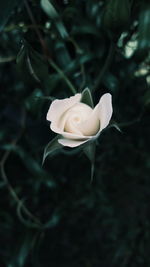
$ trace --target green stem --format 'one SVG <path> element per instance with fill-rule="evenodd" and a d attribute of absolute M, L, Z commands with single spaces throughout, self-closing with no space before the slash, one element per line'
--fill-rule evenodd
<path fill-rule="evenodd" d="M 11 56 L 4 58 L 0 57 L 0 64 L 7 63 L 15 60 L 16 58 L 16 56 Z"/>
<path fill-rule="evenodd" d="M 112 61 L 115 49 L 115 44 L 112 42 L 111 42 L 109 50 L 108 55 L 105 62 L 103 67 L 99 74 L 99 75 L 96 81 L 95 85 L 93 89 L 93 92 L 97 89 L 100 84 L 105 73 L 108 69 Z"/>
<path fill-rule="evenodd" d="M 5 169 L 5 165 L 11 153 L 11 151 L 10 150 L 5 152 L 0 162 L 0 172 L 1 176 L 9 191 L 11 195 L 18 205 L 22 207 L 22 209 L 27 216 L 38 226 L 41 226 L 41 224 L 38 218 L 35 217 L 27 208 L 22 202 L 13 188 L 8 179 Z M 15 146 L 20 139 L 24 130 L 25 124 L 25 114 L 23 113 L 22 121 L 21 126 L 22 126 L 20 130 L 20 131 L 17 136 L 11 143 L 11 145 Z"/>
<path fill-rule="evenodd" d="M 35 19 L 33 15 L 27 0 L 24 0 L 25 5 L 29 16 L 31 21 L 32 21 L 34 27 L 37 35 L 41 44 L 42 48 L 43 48 L 43 52 L 49 63 L 60 75 L 64 80 L 74 95 L 75 93 L 76 95 L 76 90 L 74 86 L 72 84 L 68 78 L 64 73 L 56 64 L 51 58 L 47 45 L 43 39 L 39 30 L 37 27 L 37 24 Z"/>
<path fill-rule="evenodd" d="M 48 60 L 50 64 L 60 75 L 64 80 L 74 95 L 75 93 L 76 95 L 76 89 L 75 88 L 68 78 L 62 70 L 58 67 L 54 61 L 50 59 L 51 60 Z"/>

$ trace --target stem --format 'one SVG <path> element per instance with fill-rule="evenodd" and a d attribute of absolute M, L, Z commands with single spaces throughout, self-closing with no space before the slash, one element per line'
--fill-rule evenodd
<path fill-rule="evenodd" d="M 76 90 L 72 83 L 71 82 L 62 70 L 58 67 L 54 61 L 50 59 L 49 62 L 52 67 L 57 71 L 64 80 L 74 95 L 75 93 L 76 95 Z"/>
<path fill-rule="evenodd" d="M 128 122 L 118 123 L 116 124 L 115 122 L 109 126 L 111 127 L 111 125 L 117 128 L 121 131 L 121 128 L 124 128 L 129 127 L 135 124 L 135 123 L 139 123 L 141 120 L 144 114 L 145 110 L 145 108 L 143 108 L 143 109 L 137 118 L 133 119 L 133 120 Z"/>
<path fill-rule="evenodd" d="M 46 56 L 50 56 L 49 53 L 49 52 L 45 43 L 39 30 L 37 26 L 37 24 L 31 10 L 27 0 L 24 0 L 24 3 L 27 10 L 29 16 L 34 28 L 37 35 L 41 44 L 41 46 L 43 50 L 43 52 L 46 58 L 48 57 Z"/>
<path fill-rule="evenodd" d="M 33 220 L 36 224 L 40 226 L 41 223 L 40 222 L 26 207 L 19 198 L 15 191 L 10 183 L 6 174 L 5 167 L 6 162 L 8 159 L 11 153 L 11 151 L 6 151 L 3 156 L 1 161 L 0 162 L 0 170 L 1 176 L 9 191 L 11 195 L 18 205 L 22 207 L 22 209 L 29 218 Z M 25 117 L 24 115 L 26 114 L 23 114 L 22 125 L 21 129 L 18 135 L 11 143 L 11 145 L 15 146 L 21 137 L 24 130 Z"/>
<path fill-rule="evenodd" d="M 16 56 L 11 56 L 4 58 L 0 57 L 0 64 L 1 64 L 14 61 L 16 58 Z"/>
<path fill-rule="evenodd" d="M 100 84 L 105 73 L 109 67 L 112 61 L 115 49 L 115 44 L 112 42 L 111 42 L 109 50 L 108 55 L 105 62 L 103 67 L 99 74 L 99 75 L 96 81 L 95 85 L 93 89 L 93 92 L 97 89 Z"/>
<path fill-rule="evenodd" d="M 29 5 L 27 1 L 28 0 L 24 0 L 24 3 L 26 8 L 31 21 L 32 22 L 36 33 L 39 39 L 41 46 L 42 47 L 45 58 L 47 59 L 49 63 L 60 75 L 64 80 L 74 95 L 75 93 L 76 95 L 76 90 L 72 83 L 71 82 L 68 78 L 64 73 L 56 64 L 51 58 L 48 47 L 47 46 L 47 45 L 43 39 L 41 34 L 37 26 L 36 20 L 35 19 L 33 15 Z"/>

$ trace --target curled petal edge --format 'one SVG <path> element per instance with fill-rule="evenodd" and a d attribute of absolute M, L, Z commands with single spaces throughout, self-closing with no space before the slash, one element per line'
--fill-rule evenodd
<path fill-rule="evenodd" d="M 80 141 L 82 140 L 64 139 L 66 138 L 62 139 L 64 138 L 60 139 L 58 139 L 58 141 L 61 145 L 66 146 L 72 148 L 79 146 L 89 141 L 89 139 L 85 140 Z"/>
<path fill-rule="evenodd" d="M 75 104 L 81 101 L 81 94 L 76 94 L 76 95 L 66 99 L 62 100 L 55 100 L 52 104 L 47 114 L 47 120 L 51 121 L 51 125 L 50 126 L 51 130 L 61 135 L 63 138 L 58 139 L 58 141 L 61 145 L 73 148 L 81 145 L 87 142 L 98 138 L 102 130 L 107 127 L 110 121 L 112 114 L 113 111 L 112 106 L 112 98 L 111 94 L 107 93 L 100 98 L 100 99 L 99 103 L 95 106 L 94 110 L 97 110 L 99 114 L 99 118 L 101 123 L 99 131 L 93 136 L 89 136 L 79 135 L 62 131 L 57 126 L 56 120 L 60 119 L 59 118 L 59 115 L 62 114 L 62 110 L 64 112 Z M 56 109 L 58 111 L 55 113 Z"/>
<path fill-rule="evenodd" d="M 71 97 L 59 100 L 58 99 L 54 100 L 50 106 L 49 110 L 48 110 L 46 119 L 49 121 L 54 122 L 52 121 L 58 122 L 58 121 L 63 113 L 69 109 L 74 105 L 79 102 L 80 102 L 81 98 L 81 94 L 79 93 Z"/>
<path fill-rule="evenodd" d="M 101 97 L 99 103 L 96 105 L 95 109 L 98 109 L 99 116 L 100 122 L 100 128 L 99 132 L 100 132 L 105 128 L 107 127 L 109 123 L 112 116 L 113 111 L 112 104 L 112 98 L 111 94 L 107 93 L 105 94 Z"/>

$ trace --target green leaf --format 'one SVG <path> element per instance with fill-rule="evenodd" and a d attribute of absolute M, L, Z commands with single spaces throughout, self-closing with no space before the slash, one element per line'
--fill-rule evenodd
<path fill-rule="evenodd" d="M 141 61 L 142 60 L 143 60 L 147 57 L 150 50 L 150 3 L 145 1 L 145 4 L 143 1 L 143 4 L 141 12 L 139 18 L 139 24 L 138 28 L 139 28 L 138 40 L 138 44 L 137 51 L 135 53 L 135 58 Z"/>
<path fill-rule="evenodd" d="M 55 88 L 56 88 L 61 79 L 61 77 L 58 73 L 54 73 L 50 75 L 49 75 L 46 80 L 45 79 L 44 85 L 46 89 L 47 94 L 50 95 L 51 93 L 54 89 Z"/>
<path fill-rule="evenodd" d="M 32 247 L 32 243 L 34 239 L 34 232 L 33 234 L 30 230 L 26 231 L 20 240 L 16 240 L 18 241 L 16 246 L 15 247 L 15 251 L 13 247 L 12 250 L 13 254 L 12 258 L 8 264 L 9 267 L 21 267 L 25 266 L 25 263 L 28 256 Z"/>
<path fill-rule="evenodd" d="M 57 42 L 55 47 L 56 61 L 60 64 L 58 64 L 61 68 L 65 69 L 66 65 L 70 64 L 71 60 L 72 61 L 67 48 L 64 42 L 65 41 L 60 41 L 58 42 Z"/>
<path fill-rule="evenodd" d="M 56 27 L 62 38 L 68 38 L 68 34 L 66 29 L 63 23 L 62 22 L 60 17 L 58 13 L 54 7 L 49 0 L 41 0 L 41 6 L 44 11 L 49 17 L 51 19 L 54 21 Z"/>
<path fill-rule="evenodd" d="M 50 228 L 54 227 L 59 223 L 61 215 L 60 217 L 60 214 L 58 212 L 54 212 L 54 213 L 50 218 L 43 226 L 44 229 Z"/>
<path fill-rule="evenodd" d="M 62 145 L 58 143 L 58 140 L 60 137 L 58 134 L 53 140 L 48 143 L 44 150 L 43 159 L 42 164 L 44 164 L 46 157 L 52 155 L 50 156 L 54 155 L 54 153 L 61 149 L 62 149 Z"/>
<path fill-rule="evenodd" d="M 88 145 L 87 143 L 83 149 L 83 151 L 90 161 L 91 163 L 91 182 L 93 181 L 95 166 L 95 157 L 96 147 L 96 143 L 94 142 L 89 142 Z"/>
<path fill-rule="evenodd" d="M 120 6 L 120 0 L 110 0 L 106 1 L 106 4 L 103 17 L 103 23 L 105 30 L 110 30 L 112 34 L 113 34 L 119 31 L 119 32 L 125 29 L 126 29 L 129 24 L 131 7 L 131 4 L 129 0 L 122 0 Z"/>
<path fill-rule="evenodd" d="M 30 173 L 32 173 L 32 174 L 37 176 L 38 177 L 45 177 L 46 175 L 46 173 L 42 168 L 40 164 L 41 163 L 39 163 L 31 156 L 24 150 L 20 148 L 19 147 L 17 153 L 23 161 L 24 164 Z M 28 159 L 28 160 L 25 159 L 29 158 Z"/>
<path fill-rule="evenodd" d="M 4 187 L 5 185 L 6 187 L 6 182 L 2 181 L 1 183 L 0 181 L 0 189 Z"/>
<path fill-rule="evenodd" d="M 12 11 L 15 7 L 15 6 L 20 4 L 23 2 L 19 0 L 6 0 L 4 1 L 0 1 L 0 32 L 2 31 L 4 27 L 8 20 L 9 16 L 10 16 Z"/>
<path fill-rule="evenodd" d="M 143 98 L 143 102 L 144 106 L 146 106 L 150 105 L 150 90 L 147 90 L 144 95 Z"/>
<path fill-rule="evenodd" d="M 103 84 L 107 87 L 105 88 L 109 88 L 110 92 L 114 93 L 115 92 L 119 90 L 119 82 L 116 76 L 111 73 L 108 71 L 107 71 L 102 78 Z"/>
<path fill-rule="evenodd" d="M 0 148 L 5 150 L 7 151 L 11 151 L 15 153 L 19 156 L 26 167 L 28 171 L 37 177 L 43 177 L 43 178 L 47 177 L 47 173 L 42 168 L 40 164 L 27 152 L 21 147 L 17 145 L 5 144 L 2 146 L 0 146 Z M 29 160 L 26 160 L 27 159 Z"/>
<path fill-rule="evenodd" d="M 81 102 L 86 104 L 92 107 L 93 109 L 94 106 L 92 96 L 90 90 L 87 88 L 83 90 L 82 95 Z"/>
<path fill-rule="evenodd" d="M 114 123 L 111 123 L 109 127 L 114 127 L 116 129 L 120 132 L 122 132 L 119 126 L 116 122 L 112 122 Z"/>
<path fill-rule="evenodd" d="M 29 111 L 33 113 L 32 114 L 38 115 L 36 114 L 40 113 L 42 108 L 43 102 L 41 100 L 43 96 L 44 98 L 42 91 L 38 88 L 37 87 L 25 101 L 25 104 L 28 110 L 31 110 Z"/>
<path fill-rule="evenodd" d="M 100 35 L 99 31 L 96 29 L 95 25 L 90 24 L 88 21 L 81 21 L 83 22 L 79 22 L 81 23 L 80 27 L 74 27 L 74 28 L 71 33 L 73 34 L 71 35 L 75 35 L 82 34 L 80 35 L 87 34 L 98 36 Z"/>
<path fill-rule="evenodd" d="M 36 51 L 25 41 L 19 52 L 17 56 L 16 62 L 18 66 L 19 70 L 20 70 L 23 72 L 27 72 L 38 82 L 45 82 L 45 81 L 48 77 L 49 73 L 48 68 L 48 66 L 41 55 Z"/>

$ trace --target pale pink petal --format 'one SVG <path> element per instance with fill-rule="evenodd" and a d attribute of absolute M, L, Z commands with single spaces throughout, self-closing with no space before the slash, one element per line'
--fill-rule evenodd
<path fill-rule="evenodd" d="M 66 138 L 77 140 L 83 140 L 93 137 L 88 134 L 83 134 L 78 127 L 79 124 L 78 121 L 86 119 L 86 117 L 90 117 L 93 112 L 93 111 L 90 107 L 85 104 L 81 103 L 78 103 L 76 104 L 65 112 L 63 114 L 58 121 L 59 122 L 53 121 L 52 121 L 50 126 L 51 130 L 61 135 Z M 87 127 L 89 126 L 91 129 L 90 124 Z M 99 123 L 99 119 L 97 119 L 98 121 Z M 92 120 L 94 119 L 92 118 L 91 118 Z"/>
<path fill-rule="evenodd" d="M 90 139 L 94 136 L 77 135 L 77 134 L 70 133 L 64 132 L 62 133 L 63 137 L 75 140 L 86 140 L 87 138 Z"/>
<path fill-rule="evenodd" d="M 92 139 L 96 139 L 102 130 L 108 125 L 112 115 L 113 110 L 112 109 L 112 102 L 111 95 L 108 93 L 102 96 L 99 102 L 93 110 L 89 107 L 89 111 L 84 106 L 84 113 L 80 106 L 86 105 L 85 104 L 79 105 L 81 98 L 81 94 L 76 94 L 75 96 L 61 100 L 57 100 L 53 101 L 51 105 L 47 114 L 47 120 L 51 121 L 50 129 L 65 138 L 62 138 L 57 141 L 64 146 L 72 147 L 76 147 L 81 145 L 87 142 Z M 82 119 L 80 124 L 79 119 Z"/>
<path fill-rule="evenodd" d="M 91 107 L 83 103 L 76 103 L 72 108 L 67 111 L 63 117 L 65 118 L 64 130 L 67 132 L 71 133 L 76 134 L 84 135 L 80 128 L 79 127 L 80 124 L 88 119 L 92 112 L 93 111 Z"/>
<path fill-rule="evenodd" d="M 99 102 L 96 106 L 95 109 L 98 110 L 98 114 L 100 121 L 100 130 L 99 132 L 103 130 L 109 123 L 112 116 L 113 109 L 112 108 L 112 98 L 111 94 L 107 93 L 105 94 L 101 97 L 101 98 Z"/>
<path fill-rule="evenodd" d="M 67 133 L 69 137 L 70 136 L 74 138 L 79 137 L 77 136 L 82 136 L 85 137 L 81 134 L 83 133 L 78 132 L 80 133 L 75 132 L 77 133 L 69 133 L 65 131 L 63 131 L 65 130 L 60 127 L 59 128 L 55 122 L 52 122 L 50 126 L 50 128 L 53 132 L 63 135 Z"/>
<path fill-rule="evenodd" d="M 64 113 L 65 112 L 74 105 L 79 102 L 80 102 L 81 98 L 81 93 L 80 95 L 79 93 L 69 98 L 64 99 L 60 100 L 54 100 L 50 106 L 49 111 L 48 109 L 47 117 L 46 117 L 48 121 L 55 121 L 57 123 L 60 118 Z"/>
<path fill-rule="evenodd" d="M 58 141 L 61 145 L 73 148 L 74 147 L 76 147 L 81 145 L 89 141 L 89 139 L 82 141 L 77 140 L 65 139 L 58 139 Z"/>
<path fill-rule="evenodd" d="M 100 127 L 100 122 L 98 111 L 97 109 L 94 109 L 89 116 L 88 119 L 81 123 L 78 127 L 82 133 L 83 135 L 88 136 L 93 136 L 99 131 Z"/>
<path fill-rule="evenodd" d="M 82 140 L 83 138 L 83 140 L 87 138 L 87 137 L 81 134 L 75 134 L 66 132 L 57 127 L 57 125 L 56 125 L 54 121 L 54 123 L 52 122 L 50 126 L 50 127 L 52 131 L 61 135 L 65 137 L 66 138 L 74 139 L 78 139 Z"/>

